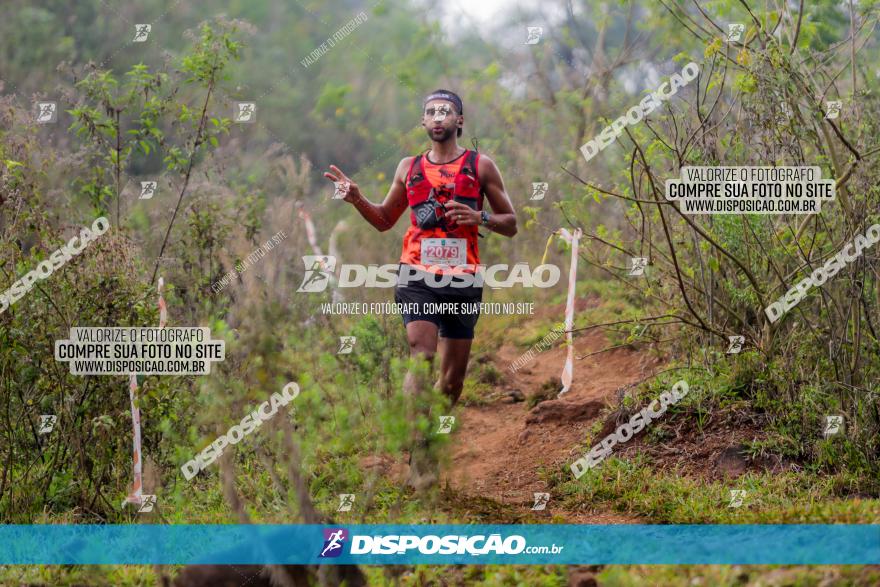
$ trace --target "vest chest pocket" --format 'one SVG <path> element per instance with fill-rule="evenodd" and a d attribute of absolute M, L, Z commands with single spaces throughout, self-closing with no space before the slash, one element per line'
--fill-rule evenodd
<path fill-rule="evenodd" d="M 454 201 L 465 205 L 474 210 L 478 210 L 478 205 L 477 198 L 473 197 L 463 196 L 459 195 L 455 195 L 453 199 Z"/>

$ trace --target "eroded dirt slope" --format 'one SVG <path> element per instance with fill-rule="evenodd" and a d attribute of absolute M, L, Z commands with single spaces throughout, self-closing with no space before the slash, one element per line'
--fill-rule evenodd
<path fill-rule="evenodd" d="M 530 511 L 534 501 L 532 493 L 549 491 L 542 472 L 549 469 L 566 466 L 581 455 L 581 444 L 588 428 L 606 405 L 616 405 L 619 390 L 642 379 L 658 368 L 658 362 L 645 353 L 626 348 L 617 349 L 575 361 L 574 380 L 571 390 L 561 398 L 543 401 L 530 410 L 526 401 L 514 401 L 507 393 L 517 390 L 525 397 L 538 392 L 545 383 L 560 375 L 565 358 L 565 346 L 561 345 L 538 354 L 530 363 L 513 374 L 507 367 L 523 353 L 511 345 L 505 345 L 496 353 L 493 360 L 497 369 L 505 374 L 506 379 L 489 405 L 460 408 L 453 446 L 452 466 L 444 473 L 451 487 L 462 494 L 490 499 Z M 565 511 L 555 507 L 552 495 L 546 510 L 548 515 L 561 516 L 569 523 L 636 523 L 637 519 L 619 514 L 599 511 Z M 592 331 L 574 338 L 575 358 L 602 349 L 608 344 L 602 332 Z"/>

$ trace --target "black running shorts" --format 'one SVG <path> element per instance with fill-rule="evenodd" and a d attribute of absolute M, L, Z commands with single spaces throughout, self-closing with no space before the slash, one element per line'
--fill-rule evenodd
<path fill-rule="evenodd" d="M 438 326 L 440 337 L 452 339 L 473 339 L 475 326 L 479 317 L 479 307 L 482 300 L 482 286 L 472 286 L 455 288 L 450 285 L 431 287 L 423 279 L 411 280 L 404 286 L 397 284 L 395 291 L 394 301 L 401 305 L 401 314 L 405 325 L 415 321 L 429 321 Z"/>

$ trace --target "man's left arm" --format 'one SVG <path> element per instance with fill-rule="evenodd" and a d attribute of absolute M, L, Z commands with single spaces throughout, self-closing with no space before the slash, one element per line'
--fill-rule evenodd
<path fill-rule="evenodd" d="M 458 202 L 450 201 L 446 202 L 445 206 L 447 210 L 446 218 L 461 225 L 477 225 L 486 227 L 494 232 L 510 237 L 517 233 L 516 218 L 511 201 L 505 190 L 501 175 L 495 163 L 488 156 L 480 155 L 477 172 L 481 188 L 488 200 L 492 211 L 488 219 L 488 225 L 482 224 L 481 212 L 473 210 L 466 205 Z"/>
<path fill-rule="evenodd" d="M 505 236 L 512 237 L 517 233 L 516 218 L 510 198 L 506 192 L 501 174 L 495 163 L 488 156 L 481 156 L 479 160 L 478 175 L 482 188 L 490 204 L 492 212 L 489 216 L 488 225 L 489 229 Z"/>

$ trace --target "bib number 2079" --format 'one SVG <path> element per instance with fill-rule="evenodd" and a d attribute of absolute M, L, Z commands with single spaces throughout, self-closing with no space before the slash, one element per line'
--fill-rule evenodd
<path fill-rule="evenodd" d="M 421 239 L 421 264 L 426 266 L 433 265 L 444 265 L 453 266 L 464 265 L 466 262 L 466 239 L 429 239 Z"/>

